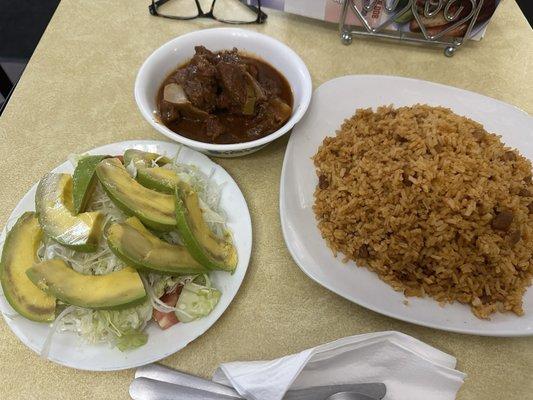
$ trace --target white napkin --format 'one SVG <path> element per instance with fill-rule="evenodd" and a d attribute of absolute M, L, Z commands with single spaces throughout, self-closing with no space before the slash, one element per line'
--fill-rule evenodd
<path fill-rule="evenodd" d="M 221 364 L 213 376 L 214 381 L 234 387 L 246 400 L 281 400 L 287 390 L 335 384 L 382 382 L 387 386 L 386 400 L 453 400 L 467 375 L 455 370 L 456 358 L 400 332 L 391 331 L 358 335 L 344 338 L 291 355 L 269 361 L 235 362 Z"/>

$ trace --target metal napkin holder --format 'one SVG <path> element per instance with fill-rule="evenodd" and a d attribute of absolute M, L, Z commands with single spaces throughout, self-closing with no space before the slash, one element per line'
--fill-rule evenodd
<path fill-rule="evenodd" d="M 471 11 L 465 16 L 459 18 L 464 6 L 456 0 L 425 0 L 422 14 L 420 14 L 420 3 L 415 0 L 409 0 L 404 7 L 397 7 L 401 0 L 365 0 L 357 2 L 353 0 L 344 0 L 339 26 L 341 41 L 345 44 L 350 44 L 354 35 L 358 36 L 388 39 L 419 44 L 427 44 L 444 48 L 444 54 L 450 57 L 471 37 L 471 33 L 483 4 L 483 0 L 468 0 L 472 6 Z M 421 31 L 416 33 L 400 31 L 386 30 L 396 21 L 394 20 L 410 10 L 419 26 Z M 434 35 L 429 34 L 427 28 L 422 22 L 421 17 L 433 18 L 442 10 L 446 21 L 450 23 L 456 22 Z M 365 15 L 371 15 L 375 7 L 380 7 L 389 17 L 377 26 L 372 27 Z M 460 37 L 445 36 L 454 29 L 465 23 L 469 23 L 464 35 Z M 361 26 L 348 25 L 347 20 L 349 12 L 353 12 L 363 25 Z M 460 7 L 452 12 L 453 5 Z"/>

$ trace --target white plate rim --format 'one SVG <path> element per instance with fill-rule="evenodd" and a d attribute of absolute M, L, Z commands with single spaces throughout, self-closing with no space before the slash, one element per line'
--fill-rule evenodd
<path fill-rule="evenodd" d="M 252 229 L 250 212 L 245 198 L 236 182 L 224 168 L 202 153 L 177 143 L 158 140 L 126 140 L 128 141 L 115 142 L 82 151 L 78 154 L 103 154 L 111 150 L 105 150 L 111 147 L 119 147 L 123 149 L 153 146 L 173 147 L 177 150 L 189 152 L 195 157 L 200 157 L 210 168 L 216 168 L 217 173 L 222 175 L 223 180 L 236 188 L 235 193 L 243 203 L 245 214 L 239 214 L 246 226 L 246 237 L 239 239 L 239 264 L 237 269 L 229 278 L 237 280 L 235 290 L 228 303 L 224 306 L 219 303 L 212 313 L 214 317 L 207 327 L 196 334 L 192 339 L 169 350 L 151 357 L 147 357 L 139 362 L 131 363 L 125 362 L 109 366 L 92 367 L 73 363 L 56 357 L 51 352 L 46 359 L 60 365 L 79 370 L 94 371 L 118 371 L 137 367 L 161 360 L 181 350 L 201 336 L 214 325 L 232 303 L 239 290 L 248 269 L 252 248 Z M 22 329 L 14 321 L 2 312 L 5 323 L 20 341 L 27 347 L 39 355 L 41 350 L 36 345 L 29 343 Z M 0 242 L 3 246 L 7 232 L 8 225 L 12 228 L 15 212 L 26 197 L 34 195 L 37 184 L 36 182 L 22 197 L 9 216 L 5 225 L 0 234 Z M 2 288 L 0 286 L 0 301 L 2 308 L 6 307 L 11 308 L 4 296 Z M 68 160 L 52 168 L 51 173 L 69 164 Z M 54 341 L 65 334 L 59 333 L 54 336 Z M 71 337 L 76 335 L 72 333 L 66 333 Z M 90 343 L 84 346 L 92 346 Z"/>
<path fill-rule="evenodd" d="M 471 335 L 497 337 L 524 337 L 533 336 L 533 331 L 498 330 L 486 331 L 448 327 L 428 322 L 415 318 L 400 316 L 374 306 L 368 302 L 344 293 L 333 285 L 323 282 L 316 276 L 312 272 L 301 258 L 296 248 L 292 245 L 288 231 L 287 214 L 285 201 L 286 191 L 285 181 L 292 149 L 295 144 L 295 133 L 294 130 L 290 137 L 284 156 L 280 178 L 280 192 L 279 197 L 280 219 L 283 237 L 290 254 L 296 264 L 305 275 L 315 282 L 343 298 L 379 314 L 392 318 L 417 325 L 444 331 Z M 479 96 L 520 113 L 525 117 L 533 119 L 528 113 L 518 107 L 494 98 L 463 89 L 434 82 L 411 78 L 389 75 L 382 75 L 362 74 L 341 76 L 325 82 L 313 91 L 313 97 L 308 112 L 312 110 L 313 99 L 318 91 L 325 86 L 347 79 L 372 79 L 410 82 L 414 82 L 439 88 L 451 89 L 460 93 Z M 295 128 L 302 124 L 307 119 L 305 115 Z M 430 301 L 436 301 L 428 297 L 424 297 Z M 406 301 L 412 297 L 405 297 Z M 391 104 L 386 101 L 382 104 Z"/>

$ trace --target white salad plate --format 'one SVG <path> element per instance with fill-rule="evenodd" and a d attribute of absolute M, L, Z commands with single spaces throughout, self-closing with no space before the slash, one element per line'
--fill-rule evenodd
<path fill-rule="evenodd" d="M 357 108 L 375 108 L 381 105 L 407 106 L 419 103 L 450 108 L 457 114 L 466 116 L 482 123 L 487 131 L 499 134 L 506 145 L 516 148 L 529 159 L 533 160 L 533 118 L 523 111 L 513 106 L 491 98 L 456 88 L 424 81 L 390 76 L 359 75 L 341 77 L 325 83 L 315 91 L 309 108 L 305 116 L 295 127 L 288 144 L 284 160 L 280 188 L 280 215 L 284 239 L 294 260 L 306 275 L 318 283 L 339 295 L 366 308 L 393 318 L 433 328 L 462 333 L 491 336 L 524 336 L 533 335 L 533 289 L 529 288 L 523 298 L 525 315 L 519 316 L 512 313 L 494 313 L 489 320 L 482 320 L 475 317 L 468 306 L 457 303 L 441 306 L 431 298 L 405 297 L 378 278 L 376 274 L 365 268 L 358 268 L 354 262 L 342 263 L 341 257 L 335 258 L 320 234 L 312 207 L 314 202 L 313 194 L 318 181 L 312 159 L 325 136 L 333 136 L 344 120 L 353 115 Z"/>
<path fill-rule="evenodd" d="M 163 154 L 173 157 L 179 150 L 178 161 L 196 166 L 222 187 L 220 206 L 227 216 L 227 226 L 231 230 L 238 253 L 238 265 L 234 274 L 216 271 L 209 274 L 214 286 L 223 293 L 214 310 L 207 317 L 188 323 L 179 323 L 164 331 L 151 321 L 145 329 L 149 339 L 145 345 L 134 350 L 123 352 L 106 344 L 88 344 L 74 333 L 55 333 L 47 359 L 62 365 L 82 370 L 103 371 L 117 370 L 136 367 L 162 359 L 178 351 L 207 331 L 225 311 L 237 293 L 245 275 L 251 254 L 252 235 L 250 214 L 245 200 L 238 186 L 229 174 L 220 166 L 216 164 L 203 154 L 179 145 L 161 141 L 135 140 L 110 144 L 90 150 L 88 154 L 103 154 L 118 155 L 130 148 Z M 34 351 L 40 353 L 50 328 L 49 324 L 33 322 L 17 314 L 12 308 L 0 291 L 0 308 L 7 324 L 22 342 Z M 36 185 L 34 185 L 21 200 L 12 213 L 0 237 L 0 243 L 4 242 L 7 228 L 11 228 L 22 213 L 35 210 L 34 204 Z M 68 160 L 51 171 L 73 173 L 73 168 Z"/>

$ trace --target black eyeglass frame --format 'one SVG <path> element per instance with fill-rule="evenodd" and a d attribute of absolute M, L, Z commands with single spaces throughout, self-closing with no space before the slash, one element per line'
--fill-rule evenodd
<path fill-rule="evenodd" d="M 220 22 L 231 24 L 255 24 L 253 23 L 261 24 L 265 22 L 268 16 L 268 15 L 261 10 L 261 1 L 257 0 L 257 7 L 252 5 L 244 4 L 248 8 L 257 13 L 257 17 L 255 21 L 241 21 L 218 19 L 213 13 L 216 1 L 217 0 L 213 0 L 210 9 L 207 13 L 202 10 L 199 0 L 194 0 L 197 7 L 198 13 L 196 16 L 185 17 L 160 14 L 157 10 L 158 7 L 163 5 L 170 0 L 152 0 L 152 4 L 149 7 L 149 11 L 151 15 L 176 20 L 190 20 L 198 18 L 210 18 Z"/>

